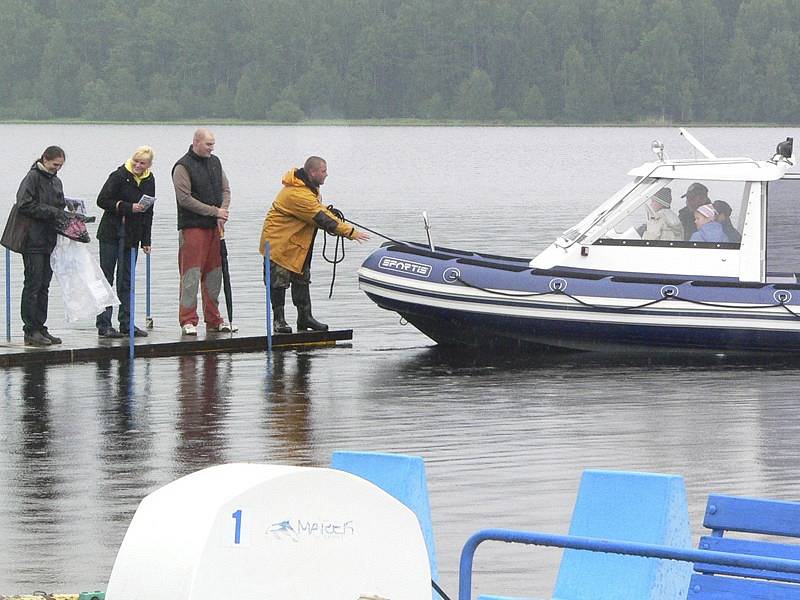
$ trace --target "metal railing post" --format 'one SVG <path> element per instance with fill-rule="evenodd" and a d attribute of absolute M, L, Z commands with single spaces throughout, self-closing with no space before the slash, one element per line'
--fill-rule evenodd
<path fill-rule="evenodd" d="M 266 324 L 265 322 L 267 341 L 267 350 L 270 354 L 272 351 L 272 326 L 271 293 L 270 256 L 270 245 L 268 241 L 265 243 L 264 258 L 265 288 L 266 318 Z"/>
<path fill-rule="evenodd" d="M 151 329 L 153 328 L 153 322 L 151 308 L 151 256 L 149 252 L 146 255 L 146 317 L 145 324 L 146 328 Z"/>
<path fill-rule="evenodd" d="M 136 265 L 136 255 L 135 248 L 129 248 L 130 256 L 130 293 L 129 316 L 129 359 L 133 360 L 135 355 L 134 346 L 135 334 L 135 297 Z"/>
<path fill-rule="evenodd" d="M 11 340 L 11 261 L 10 250 L 6 248 L 5 251 L 5 274 L 6 310 L 6 338 L 9 343 Z"/>

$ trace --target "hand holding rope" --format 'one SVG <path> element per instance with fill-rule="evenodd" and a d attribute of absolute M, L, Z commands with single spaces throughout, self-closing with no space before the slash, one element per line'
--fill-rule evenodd
<path fill-rule="evenodd" d="M 333 258 L 329 258 L 327 254 L 327 235 L 335 235 L 325 231 L 326 235 L 323 239 L 323 249 L 322 254 L 325 261 L 333 265 L 333 269 L 329 293 L 329 298 L 332 297 L 336 274 L 336 265 L 345 260 L 345 251 L 344 238 L 340 236 L 336 235 L 336 239 Z M 353 222 L 347 220 L 342 212 L 332 205 L 328 205 L 327 208 L 333 215 L 343 222 Z M 360 234 L 352 238 L 352 239 L 360 243 L 370 238 L 366 233 L 357 232 Z M 341 258 L 338 254 L 341 245 Z M 363 227 L 359 226 L 363 229 L 368 229 Z"/>

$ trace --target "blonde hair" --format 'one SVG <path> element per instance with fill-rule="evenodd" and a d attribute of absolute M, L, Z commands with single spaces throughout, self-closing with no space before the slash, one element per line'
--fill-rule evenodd
<path fill-rule="evenodd" d="M 150 146 L 144 145 L 136 149 L 133 154 L 132 157 L 133 160 L 140 159 L 146 159 L 152 161 L 154 157 L 153 149 Z"/>

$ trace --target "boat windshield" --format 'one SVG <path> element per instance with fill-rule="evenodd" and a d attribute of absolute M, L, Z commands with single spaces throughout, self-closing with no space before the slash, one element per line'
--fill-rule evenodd
<path fill-rule="evenodd" d="M 739 244 L 749 188 L 744 181 L 694 181 L 657 178 L 645 178 L 628 194 L 607 212 L 600 214 L 586 236 L 591 242 L 605 245 L 622 244 L 633 242 L 671 242 L 657 245 L 684 246 L 673 242 L 706 242 Z"/>

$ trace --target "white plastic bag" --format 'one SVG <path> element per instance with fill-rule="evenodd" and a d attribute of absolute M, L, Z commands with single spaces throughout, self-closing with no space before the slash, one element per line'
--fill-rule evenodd
<path fill-rule="evenodd" d="M 87 244 L 74 241 L 58 235 L 57 245 L 51 255 L 51 267 L 61 287 L 64 302 L 66 321 L 75 322 L 81 319 L 93 317 L 102 312 L 109 306 L 118 306 L 120 302 L 114 290 L 106 279 L 98 263 L 90 253 Z"/>

